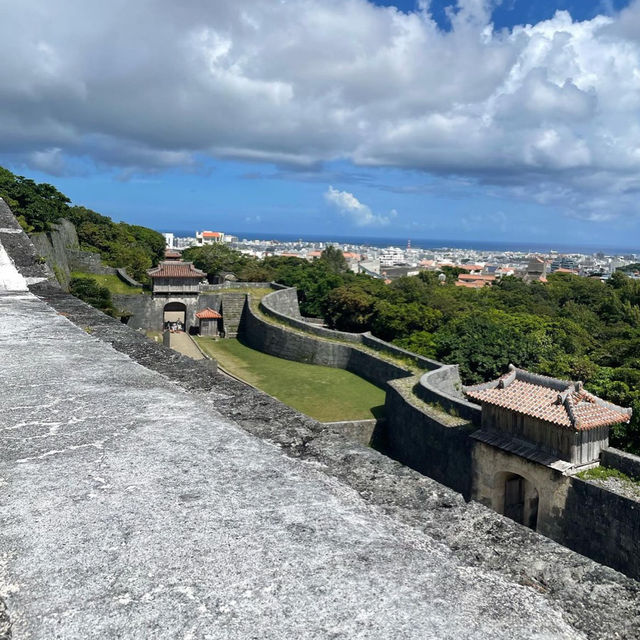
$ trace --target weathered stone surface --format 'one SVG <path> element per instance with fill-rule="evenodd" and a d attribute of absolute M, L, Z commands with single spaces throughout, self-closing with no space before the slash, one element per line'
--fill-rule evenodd
<path fill-rule="evenodd" d="M 71 271 L 67 256 L 69 250 L 75 251 L 79 249 L 77 233 L 74 225 L 65 218 L 54 224 L 48 233 L 43 232 L 31 235 L 31 240 L 34 245 L 39 256 L 45 258 L 48 265 L 52 270 L 61 286 L 68 290 Z"/>
<path fill-rule="evenodd" d="M 577 551 L 608 564 L 631 575 L 640 576 L 640 503 L 637 496 L 628 496 L 614 483 L 603 486 L 597 482 L 585 481 L 578 477 L 572 477 L 562 519 L 563 535 L 562 540 Z M 588 517 L 588 534 L 580 530 L 580 525 L 584 523 Z"/>

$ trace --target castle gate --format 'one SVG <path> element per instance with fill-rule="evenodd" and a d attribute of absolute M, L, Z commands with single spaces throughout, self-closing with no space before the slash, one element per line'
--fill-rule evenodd
<path fill-rule="evenodd" d="M 183 330 L 187 330 L 186 321 L 186 313 L 187 309 L 185 304 L 180 302 L 170 302 L 165 304 L 163 310 L 163 328 L 168 328 L 173 325 L 178 325 Z"/>

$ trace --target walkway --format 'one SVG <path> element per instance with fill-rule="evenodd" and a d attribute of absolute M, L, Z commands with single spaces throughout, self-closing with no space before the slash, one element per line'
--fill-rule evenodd
<path fill-rule="evenodd" d="M 138 639 L 142 638 L 309 639 L 549 638 L 573 640 L 584 637 L 566 622 L 560 605 L 498 573 L 464 564 L 445 546 L 422 531 L 399 523 L 317 466 L 286 457 L 278 448 L 250 435 L 201 400 L 86 333 L 31 294 L 0 294 L 0 383 L 2 390 L 0 421 L 0 593 L 5 598 L 13 624 L 13 639 Z"/>
<path fill-rule="evenodd" d="M 183 332 L 170 333 L 170 347 L 176 351 L 195 360 L 202 360 L 204 357 L 191 338 L 187 333 Z"/>

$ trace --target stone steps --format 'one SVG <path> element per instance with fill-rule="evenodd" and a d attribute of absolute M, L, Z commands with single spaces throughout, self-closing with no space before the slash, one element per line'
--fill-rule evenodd
<path fill-rule="evenodd" d="M 245 293 L 225 293 L 222 295 L 221 308 L 221 313 L 223 317 L 223 324 L 225 333 L 225 337 L 236 337 L 241 319 L 246 297 Z"/>

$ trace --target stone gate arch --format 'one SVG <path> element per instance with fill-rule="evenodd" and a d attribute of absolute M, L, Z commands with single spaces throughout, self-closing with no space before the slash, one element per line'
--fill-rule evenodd
<path fill-rule="evenodd" d="M 165 304 L 163 308 L 163 328 L 165 329 L 169 328 L 173 325 L 179 325 L 183 330 L 187 331 L 187 308 L 185 303 L 174 301 L 172 301 Z"/>
<path fill-rule="evenodd" d="M 510 471 L 500 471 L 494 475 L 492 502 L 495 510 L 515 521 L 537 531 L 539 503 L 539 493 L 535 484 L 529 477 Z"/>

